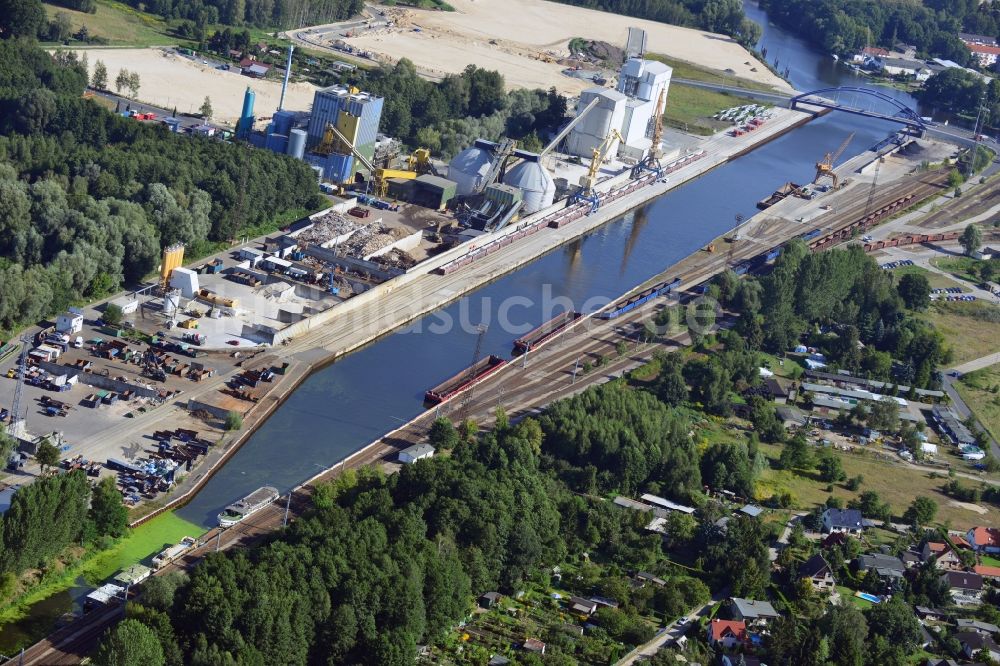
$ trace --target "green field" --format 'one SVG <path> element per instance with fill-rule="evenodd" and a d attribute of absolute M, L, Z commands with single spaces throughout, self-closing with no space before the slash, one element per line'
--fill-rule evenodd
<path fill-rule="evenodd" d="M 982 265 L 988 263 L 992 264 L 997 274 L 1000 275 L 1000 260 L 990 260 L 989 262 L 981 260 L 977 260 L 970 257 L 951 257 L 934 260 L 934 265 L 941 269 L 950 273 L 961 279 L 967 280 L 977 284 L 982 281 L 980 276 L 979 269 Z"/>
<path fill-rule="evenodd" d="M 979 358 L 996 351 L 997 328 L 1000 323 L 1000 307 L 980 301 L 972 302 L 934 302 L 928 311 L 920 315 L 942 334 L 953 351 L 953 365 Z"/>
<path fill-rule="evenodd" d="M 713 116 L 719 111 L 733 107 L 756 103 L 750 99 L 738 96 L 675 83 L 670 86 L 664 116 L 665 122 L 670 126 L 679 128 L 691 133 L 708 135 L 731 126 L 729 122 L 714 120 Z"/>
<path fill-rule="evenodd" d="M 66 14 L 70 17 L 74 34 L 82 26 L 86 26 L 91 36 L 97 36 L 107 39 L 112 46 L 153 46 L 179 44 L 185 42 L 169 34 L 170 26 L 164 19 L 133 8 L 123 3 L 112 0 L 97 0 L 97 11 L 93 14 L 76 11 L 53 5 L 45 4 L 46 14 L 51 19 L 58 11 Z"/>
<path fill-rule="evenodd" d="M 897 284 L 901 280 L 903 276 L 911 274 L 916 275 L 923 275 L 927 278 L 931 288 L 940 288 L 963 287 L 964 285 L 957 281 L 919 266 L 914 265 L 912 266 L 903 266 L 890 270 Z"/>
<path fill-rule="evenodd" d="M 673 69 L 672 77 L 693 80 L 754 90 L 766 91 L 770 92 L 774 90 L 772 86 L 740 77 L 685 61 L 672 58 L 661 54 L 647 53 L 646 58 L 663 62 Z"/>
<path fill-rule="evenodd" d="M 982 514 L 950 504 L 949 498 L 939 491 L 946 478 L 933 478 L 926 472 L 906 467 L 894 460 L 890 461 L 876 459 L 873 451 L 857 454 L 834 451 L 841 459 L 848 478 L 863 474 L 864 480 L 857 492 L 848 491 L 840 484 L 835 484 L 832 493 L 826 491 L 828 484 L 820 480 L 816 472 L 803 473 L 769 468 L 763 471 L 757 483 L 757 497 L 763 501 L 774 493 L 791 492 L 797 509 L 809 510 L 824 503 L 829 494 L 842 499 L 846 502 L 869 490 L 875 490 L 891 507 L 896 518 L 902 515 L 914 497 L 923 495 L 931 498 L 939 505 L 935 522 L 949 524 L 951 528 L 965 529 L 974 525 L 1000 526 L 1000 510 L 988 503 L 981 504 L 988 512 Z M 777 445 L 762 444 L 760 449 L 772 462 L 780 455 L 781 447 Z M 967 485 L 973 481 L 964 480 Z"/>
<path fill-rule="evenodd" d="M 1000 364 L 992 366 L 964 374 L 955 386 L 962 398 L 973 412 L 979 421 L 990 433 L 996 439 L 1000 439 Z"/>

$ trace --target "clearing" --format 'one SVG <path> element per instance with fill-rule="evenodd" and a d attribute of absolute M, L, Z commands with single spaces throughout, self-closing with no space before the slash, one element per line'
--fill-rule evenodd
<path fill-rule="evenodd" d="M 979 421 L 990 433 L 996 439 L 1000 439 L 1000 364 L 998 364 L 964 374 L 954 385 L 960 395 Z"/>
<path fill-rule="evenodd" d="M 738 106 L 757 103 L 753 100 L 737 96 L 684 85 L 673 82 L 669 89 L 664 116 L 665 124 L 687 132 L 707 136 L 732 126 L 732 122 L 715 120 L 713 116 L 720 111 Z"/>
<path fill-rule="evenodd" d="M 454 0 L 454 12 L 389 9 L 396 26 L 365 31 L 346 40 L 355 47 L 383 54 L 390 59 L 409 58 L 420 69 L 434 74 L 459 73 L 469 64 L 500 71 L 510 87 L 555 87 L 562 92 L 575 95 L 593 83 L 565 76 L 557 59 L 569 56 L 568 43 L 575 38 L 603 41 L 615 45 L 624 45 L 629 26 L 646 30 L 652 51 L 721 71 L 731 70 L 733 75 L 785 90 L 791 88 L 732 39 L 722 35 L 583 8 L 537 0 Z"/>
<path fill-rule="evenodd" d="M 112 0 L 98 0 L 95 14 L 86 13 L 48 4 L 44 5 L 47 17 L 51 20 L 58 11 L 69 16 L 74 34 L 85 25 L 90 35 L 104 38 L 114 45 L 141 46 L 152 46 L 177 44 L 184 41 L 169 35 L 170 26 L 161 18 L 135 9 L 123 3 Z"/>
<path fill-rule="evenodd" d="M 254 79 L 195 62 L 168 49 L 86 49 L 91 72 L 99 59 L 107 65 L 109 82 L 113 82 L 119 71 L 124 68 L 139 74 L 141 84 L 138 96 L 140 101 L 170 109 L 177 108 L 179 113 L 196 113 L 207 95 L 210 99 L 214 110 L 213 122 L 233 125 L 241 112 L 244 93 L 248 85 L 256 94 L 255 112 L 258 117 L 270 115 L 277 108 L 281 87 L 281 80 Z M 286 108 L 304 110 L 310 108 L 316 88 L 311 83 L 289 83 L 285 101 Z"/>
<path fill-rule="evenodd" d="M 980 301 L 966 302 L 951 302 L 937 301 L 932 303 L 930 309 L 921 316 L 944 336 L 954 355 L 952 366 L 985 356 L 996 351 L 997 326 L 1000 321 L 1000 307 Z"/>
<path fill-rule="evenodd" d="M 909 274 L 918 275 L 924 275 L 928 280 L 931 289 L 940 288 L 964 287 L 959 282 L 920 266 L 914 265 L 911 266 L 902 266 L 892 269 L 891 273 L 898 284 L 902 277 Z"/>

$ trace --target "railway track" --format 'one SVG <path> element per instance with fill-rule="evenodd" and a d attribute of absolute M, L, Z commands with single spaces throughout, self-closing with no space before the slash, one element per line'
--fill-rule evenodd
<path fill-rule="evenodd" d="M 286 496 L 231 529 L 208 531 L 198 546 L 155 574 L 189 570 L 210 552 L 248 546 L 282 527 L 287 505 L 289 521 L 297 518 L 310 507 L 315 484 L 330 480 L 346 469 L 356 469 L 386 459 L 403 448 L 422 441 L 436 416 L 468 417 L 485 426 L 491 423 L 499 404 L 513 417 L 531 414 L 548 403 L 573 394 L 594 383 L 616 377 L 650 359 L 654 351 L 665 348 L 663 343 L 642 343 L 643 321 L 663 308 L 663 300 L 656 300 L 613 320 L 582 319 L 541 348 L 513 361 L 496 375 L 479 383 L 471 401 L 460 395 L 438 408 L 426 411 L 410 423 L 362 450 L 359 454 L 292 492 L 290 505 Z M 22 657 L 6 663 L 33 665 L 75 664 L 94 649 L 105 631 L 122 617 L 121 606 L 94 611 L 27 649 Z M 699 252 L 686 258 L 631 291 L 628 295 L 639 293 L 654 283 L 682 275 L 682 289 L 689 289 L 734 265 L 757 257 L 766 244 L 759 240 L 739 243 L 730 254 Z M 912 193 L 914 203 L 942 190 L 943 175 L 930 174 L 913 182 L 890 185 L 878 194 L 878 206 Z M 856 224 L 866 211 L 867 195 L 838 209 L 824 230 L 825 234 L 837 233 Z M 801 233 L 803 224 L 785 221 L 768 229 L 768 236 L 783 243 Z M 599 355 L 610 358 L 607 364 L 586 377 L 576 373 L 577 363 Z M 617 345 L 624 340 L 630 349 L 622 358 L 613 356 Z M 685 332 L 665 342 L 674 345 L 684 342 Z"/>

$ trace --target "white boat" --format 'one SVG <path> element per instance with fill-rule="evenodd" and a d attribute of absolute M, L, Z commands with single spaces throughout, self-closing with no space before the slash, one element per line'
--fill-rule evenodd
<path fill-rule="evenodd" d="M 226 528 L 234 525 L 269 505 L 279 497 L 279 492 L 275 487 L 265 486 L 256 490 L 249 495 L 227 506 L 218 516 L 218 520 L 220 527 Z"/>
<path fill-rule="evenodd" d="M 157 570 L 171 563 L 196 545 L 197 541 L 194 537 L 185 536 L 179 543 L 165 549 L 160 553 L 153 557 L 152 561 L 154 570 Z"/>

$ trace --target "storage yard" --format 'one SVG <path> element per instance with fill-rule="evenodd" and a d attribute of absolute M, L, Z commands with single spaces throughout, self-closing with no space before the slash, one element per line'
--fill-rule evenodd
<path fill-rule="evenodd" d="M 393 61 L 405 57 L 413 61 L 420 71 L 437 76 L 461 72 L 468 64 L 501 71 L 509 87 L 548 88 L 555 86 L 560 92 L 576 95 L 592 83 L 564 74 L 567 64 L 559 62 L 569 56 L 568 44 L 572 38 L 582 38 L 623 45 L 629 27 L 637 27 L 647 31 L 653 51 L 706 66 L 786 90 L 788 86 L 730 38 L 706 32 L 566 5 L 534 0 L 457 0 L 451 4 L 457 11 L 445 12 L 387 8 L 386 15 L 395 25 L 370 30 L 354 29 L 350 37 L 316 28 L 293 31 L 291 35 L 316 46 L 316 35 L 323 34 L 327 45 L 341 38 L 351 46 Z"/>

